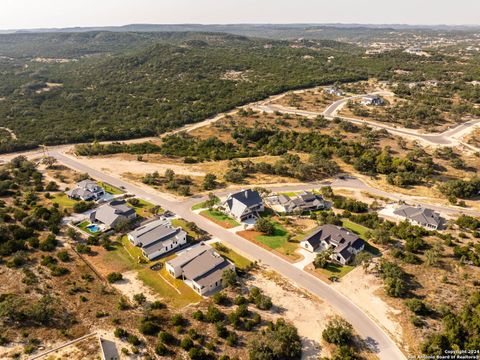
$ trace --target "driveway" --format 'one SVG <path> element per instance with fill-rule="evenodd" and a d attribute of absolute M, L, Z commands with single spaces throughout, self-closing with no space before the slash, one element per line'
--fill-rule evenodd
<path fill-rule="evenodd" d="M 301 248 L 299 248 L 296 252 L 303 256 L 302 260 L 293 264 L 293 266 L 294 266 L 299 269 L 302 270 L 308 265 L 312 263 L 315 259 L 317 253 L 313 253 L 305 249 Z"/>

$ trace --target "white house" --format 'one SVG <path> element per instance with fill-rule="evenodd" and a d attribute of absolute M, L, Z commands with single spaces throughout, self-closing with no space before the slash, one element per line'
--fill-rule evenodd
<path fill-rule="evenodd" d="M 421 207 L 403 205 L 395 209 L 393 213 L 398 216 L 407 220 L 414 225 L 420 226 L 430 230 L 436 230 L 440 228 L 444 220 L 440 216 L 438 213 L 430 209 Z"/>
<path fill-rule="evenodd" d="M 90 180 L 84 180 L 78 183 L 77 183 L 75 188 L 70 190 L 65 193 L 69 198 L 81 200 L 86 201 L 90 201 L 97 200 L 105 195 L 105 190 L 101 187 L 94 181 Z"/>
<path fill-rule="evenodd" d="M 180 227 L 175 228 L 167 221 L 162 219 L 158 219 L 141 226 L 128 234 L 128 239 L 135 245 L 141 248 L 144 255 L 150 260 L 154 259 L 162 255 L 170 252 L 187 243 L 187 233 Z"/>
<path fill-rule="evenodd" d="M 358 236 L 343 228 L 331 224 L 327 224 L 319 227 L 312 233 L 302 240 L 300 244 L 302 248 L 306 249 L 311 252 L 320 252 L 329 249 L 333 249 L 333 254 L 331 255 L 331 259 L 344 265 L 350 262 L 354 259 L 355 255 L 364 250 L 365 243 Z"/>
<path fill-rule="evenodd" d="M 249 189 L 247 190 L 242 190 L 236 193 L 230 194 L 227 198 L 222 205 L 226 212 L 238 220 L 241 221 L 258 217 L 258 213 L 264 211 L 264 205 L 262 199 L 257 191 Z"/>
<path fill-rule="evenodd" d="M 369 106 L 371 105 L 376 106 L 382 105 L 385 103 L 384 100 L 384 99 L 377 95 L 367 95 L 362 98 L 361 103 L 362 105 Z"/>
<path fill-rule="evenodd" d="M 225 271 L 230 269 L 235 270 L 235 265 L 220 255 L 210 246 L 202 242 L 197 246 L 187 250 L 175 258 L 166 262 L 166 268 L 169 274 L 175 278 L 180 278 L 195 291 L 202 296 L 214 292 L 222 286 L 222 278 Z"/>

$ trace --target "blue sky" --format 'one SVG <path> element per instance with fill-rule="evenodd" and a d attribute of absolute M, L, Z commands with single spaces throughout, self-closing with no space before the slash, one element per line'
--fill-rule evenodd
<path fill-rule="evenodd" d="M 1 0 L 0 9 L 0 29 L 83 26 L 120 25 L 135 23 L 201 23 L 205 24 L 250 23 L 367 23 L 373 24 L 388 23 L 419 24 L 480 24 L 480 0 L 304 0 Z"/>

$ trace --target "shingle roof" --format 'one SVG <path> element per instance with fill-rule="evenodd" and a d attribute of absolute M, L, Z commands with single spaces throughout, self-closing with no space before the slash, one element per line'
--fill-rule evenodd
<path fill-rule="evenodd" d="M 146 245 L 142 246 L 142 250 L 147 256 L 156 252 L 163 248 L 169 248 L 169 245 L 173 243 L 175 240 L 179 240 L 187 234 L 181 228 L 177 228 L 171 230 L 174 230 L 161 238 L 153 241 Z"/>
<path fill-rule="evenodd" d="M 126 202 L 123 200 L 116 200 L 109 203 L 103 205 L 98 208 L 93 214 L 96 220 L 101 222 L 110 227 L 112 227 L 119 218 L 124 217 L 129 217 L 135 213 L 134 209 L 126 205 Z"/>
<path fill-rule="evenodd" d="M 317 249 L 323 241 L 336 247 L 336 252 L 353 245 L 360 248 L 363 242 L 358 236 L 350 232 L 345 229 L 331 224 L 327 224 L 319 227 L 311 234 L 303 240 L 308 242 L 315 249 Z"/>
<path fill-rule="evenodd" d="M 187 264 L 198 256 L 206 251 L 213 250 L 209 245 L 202 242 L 202 243 L 195 247 L 188 249 L 177 257 L 173 259 L 168 261 L 168 262 L 171 266 L 175 268 L 177 267 L 181 267 Z"/>
<path fill-rule="evenodd" d="M 133 238 L 135 245 L 142 244 L 142 246 L 147 246 L 151 243 L 162 239 L 169 236 L 170 234 L 174 233 L 176 229 L 169 226 L 168 222 L 161 219 L 157 219 L 137 228 L 128 234 Z"/>
<path fill-rule="evenodd" d="M 194 281 L 203 275 L 210 271 L 214 269 L 221 264 L 225 262 L 225 259 L 218 254 L 213 251 L 206 251 L 191 261 L 183 267 L 183 273 L 186 278 Z"/>
<path fill-rule="evenodd" d="M 246 190 L 243 190 L 236 193 L 230 194 L 225 203 L 230 213 L 232 213 L 235 217 L 240 218 L 245 212 L 248 209 L 262 204 L 262 200 L 258 192 L 250 189 Z"/>
<path fill-rule="evenodd" d="M 439 214 L 432 210 L 427 208 L 420 207 L 416 207 L 404 205 L 394 211 L 394 214 L 405 217 L 405 218 L 413 220 L 421 224 L 428 224 L 437 227 L 440 225 L 441 221 Z"/>

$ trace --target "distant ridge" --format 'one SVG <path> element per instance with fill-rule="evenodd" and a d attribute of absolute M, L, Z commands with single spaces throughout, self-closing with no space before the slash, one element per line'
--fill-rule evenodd
<path fill-rule="evenodd" d="M 354 23 L 350 24 L 334 23 L 319 24 L 311 23 L 285 24 L 246 24 L 211 24 L 207 25 L 203 24 L 131 24 L 120 26 L 75 27 L 59 28 L 16 29 L 8 30 L 0 30 L 0 34 L 5 33 L 40 33 L 63 32 L 72 32 L 70 33 L 97 31 L 128 32 L 193 31 L 231 32 L 246 31 L 254 29 L 277 30 L 314 28 L 318 29 L 325 28 L 351 29 L 353 28 L 374 29 L 413 30 L 450 31 L 467 31 L 480 30 L 480 25 L 428 25 L 388 24 L 360 24 Z"/>

